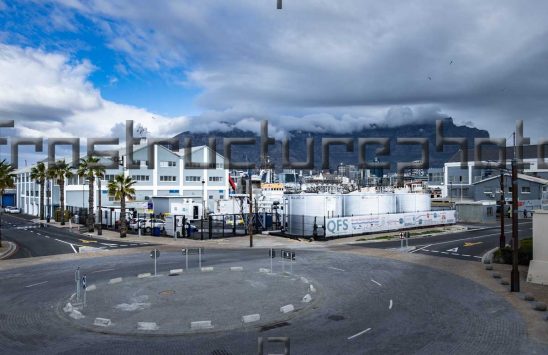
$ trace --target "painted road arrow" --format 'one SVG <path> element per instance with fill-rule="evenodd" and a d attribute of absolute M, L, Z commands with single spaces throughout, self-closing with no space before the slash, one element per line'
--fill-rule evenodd
<path fill-rule="evenodd" d="M 449 249 L 446 251 L 456 253 L 458 252 L 458 247 L 454 247 L 456 248 Z"/>

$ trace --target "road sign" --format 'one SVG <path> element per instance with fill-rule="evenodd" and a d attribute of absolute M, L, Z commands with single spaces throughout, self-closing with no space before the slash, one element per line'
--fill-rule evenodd
<path fill-rule="evenodd" d="M 87 277 L 85 274 L 82 278 L 82 287 L 85 291 L 86 287 Z"/>
<path fill-rule="evenodd" d="M 157 249 L 153 249 L 150 254 L 151 258 L 158 258 L 160 255 L 160 251 Z"/>
<path fill-rule="evenodd" d="M 281 257 L 285 259 L 295 260 L 295 252 L 283 250 L 281 250 Z"/>

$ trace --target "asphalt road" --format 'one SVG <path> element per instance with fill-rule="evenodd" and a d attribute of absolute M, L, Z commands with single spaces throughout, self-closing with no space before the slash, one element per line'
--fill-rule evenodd
<path fill-rule="evenodd" d="M 78 253 L 82 247 L 89 247 L 105 249 L 132 248 L 151 244 L 108 240 L 81 235 L 67 230 L 67 229 L 48 226 L 42 228 L 40 224 L 33 223 L 30 218 L 24 215 L 16 215 L 2 214 L 2 238 L 13 242 L 17 244 L 19 250 L 10 258 L 21 258 L 43 256 L 70 253 Z"/>
<path fill-rule="evenodd" d="M 435 236 L 410 238 L 407 245 L 415 248 L 409 251 L 415 253 L 421 253 L 441 257 L 446 257 L 474 261 L 480 261 L 482 256 L 488 251 L 499 246 L 500 226 L 447 234 L 443 234 Z M 353 246 L 373 248 L 400 249 L 401 245 L 400 239 L 383 242 L 367 242 L 356 244 Z M 532 221 L 530 220 L 520 220 L 518 224 L 518 234 L 520 239 L 529 238 L 532 236 Z M 506 243 L 509 244 L 511 240 L 511 224 L 505 224 Z"/>
<path fill-rule="evenodd" d="M 154 330 L 147 334 L 123 335 L 107 334 L 98 326 L 96 331 L 79 327 L 74 320 L 69 320 L 61 309 L 74 291 L 74 271 L 78 265 L 88 278 L 88 284 L 97 284 L 97 293 L 104 287 L 118 287 L 107 282 L 111 278 L 122 277 L 126 280 L 135 280 L 138 273 L 152 272 L 153 264 L 147 250 L 140 254 L 60 262 L 0 272 L 0 354 L 32 353 L 49 354 L 147 354 L 151 353 L 174 354 L 257 354 L 258 337 L 290 337 L 291 354 L 501 354 L 546 353 L 547 349 L 527 339 L 524 320 L 501 296 L 475 283 L 452 274 L 409 263 L 326 251 L 297 251 L 294 273 L 307 278 L 317 289 L 316 302 L 310 310 L 295 313 L 291 320 L 267 326 L 242 326 L 239 319 L 234 319 L 235 329 L 223 331 L 212 330 L 177 336 L 154 336 Z M 241 266 L 247 271 L 271 266 L 267 250 L 205 250 L 203 265 L 225 270 L 232 266 Z M 224 304 L 212 303 L 208 295 L 217 291 L 211 286 L 191 291 L 203 295 L 194 299 L 205 310 L 202 319 L 210 319 L 215 325 L 216 309 L 229 307 L 242 315 L 249 311 L 248 306 L 224 287 Z M 180 253 L 165 252 L 158 258 L 158 271 L 164 273 L 171 268 L 184 267 L 184 259 Z M 199 273 L 195 254 L 192 263 L 182 276 L 169 277 L 170 282 L 184 283 L 187 273 Z M 169 321 L 180 320 L 181 327 L 188 327 L 189 320 L 181 310 L 174 308 Z M 283 353 L 281 344 L 266 344 L 265 353 Z M 265 296 L 263 308 L 280 307 Z M 274 273 L 280 273 L 282 266 L 280 259 L 274 259 Z M 168 320 L 163 317 L 141 320 L 157 322 L 160 327 Z"/>

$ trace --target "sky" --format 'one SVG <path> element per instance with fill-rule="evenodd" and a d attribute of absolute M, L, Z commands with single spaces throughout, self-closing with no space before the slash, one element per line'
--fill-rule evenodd
<path fill-rule="evenodd" d="M 184 131 L 206 132 L 234 127 L 258 131 L 260 120 L 268 119 L 272 135 L 279 139 L 292 130 L 338 133 L 360 130 L 373 124 L 393 126 L 413 122 L 428 122 L 451 116 L 455 122 L 488 130 L 492 137 L 508 137 L 514 129 L 516 120 L 524 120 L 525 134 L 535 141 L 548 136 L 546 129 L 548 110 L 548 20 L 548 2 L 531 0 L 525 6 L 517 1 L 491 0 L 479 1 L 454 1 L 284 0 L 284 10 L 276 10 L 276 0 L 183 0 L 179 1 L 33 0 L 12 1 L 0 0 L 0 119 L 15 119 L 16 129 L 2 129 L 1 134 L 25 137 L 120 137 L 125 120 L 131 119 L 145 127 L 152 137 L 169 137 Z"/>

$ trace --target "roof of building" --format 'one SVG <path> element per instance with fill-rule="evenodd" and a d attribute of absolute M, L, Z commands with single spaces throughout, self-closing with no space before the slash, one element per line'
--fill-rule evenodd
<path fill-rule="evenodd" d="M 482 147 L 481 152 L 481 156 L 483 161 L 495 161 L 499 159 L 499 148 L 493 145 L 487 145 Z M 522 150 L 523 154 L 523 159 L 536 159 L 538 156 L 538 145 L 524 145 Z M 507 160 L 512 158 L 514 155 L 514 146 L 507 146 L 505 150 L 505 156 Z M 469 148 L 465 150 L 467 158 L 468 156 L 468 161 L 474 161 L 474 148 Z M 452 156 L 447 162 L 460 162 L 460 150 Z"/>
<path fill-rule="evenodd" d="M 548 180 L 524 174 L 519 174 L 518 172 L 518 180 L 523 180 L 544 185 L 548 185 Z M 482 183 L 491 180 L 500 178 L 500 175 L 495 175 L 490 177 L 489 177 L 479 181 L 473 183 L 473 185 Z M 511 174 L 507 173 L 503 174 L 508 177 L 511 177 Z"/>

